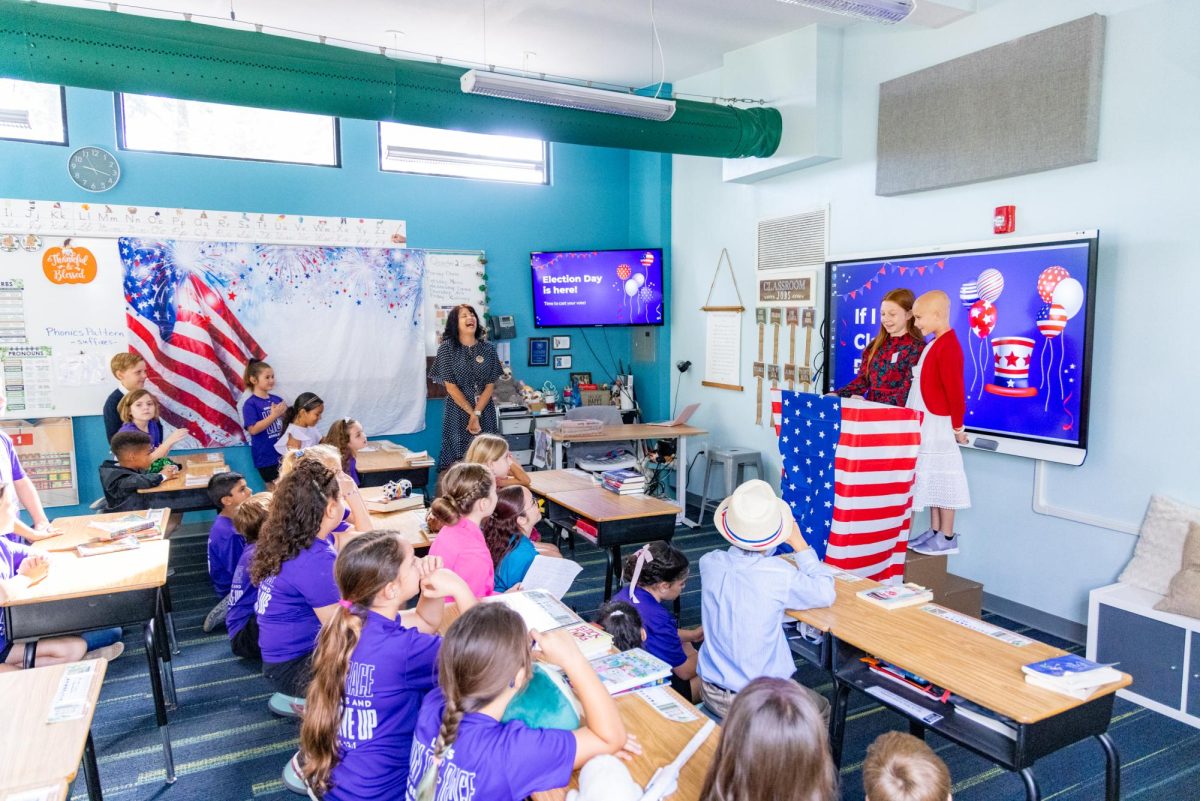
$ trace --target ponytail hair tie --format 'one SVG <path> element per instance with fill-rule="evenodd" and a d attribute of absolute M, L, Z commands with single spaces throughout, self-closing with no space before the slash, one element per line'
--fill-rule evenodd
<path fill-rule="evenodd" d="M 348 611 L 353 611 L 354 602 L 344 599 L 339 599 L 338 604 L 340 606 L 344 609 Z"/>
<path fill-rule="evenodd" d="M 300 448 L 294 452 L 296 458 L 302 458 L 305 454 L 305 448 Z"/>
<path fill-rule="evenodd" d="M 640 603 L 637 597 L 636 592 L 639 578 L 645 563 L 653 561 L 653 557 L 648 544 L 642 547 L 637 553 L 637 557 L 630 583 L 630 599 L 635 605 Z"/>

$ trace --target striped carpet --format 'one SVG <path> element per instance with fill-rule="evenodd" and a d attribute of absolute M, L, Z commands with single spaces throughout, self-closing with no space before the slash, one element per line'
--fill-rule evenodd
<path fill-rule="evenodd" d="M 204 616 L 216 600 L 207 581 L 203 524 L 184 525 L 172 544 L 172 589 L 181 655 L 174 662 L 180 707 L 170 715 L 178 781 L 167 787 L 140 635 L 128 630 L 126 654 L 110 666 L 93 724 L 104 796 L 115 801 L 162 798 L 174 801 L 234 801 L 240 799 L 296 799 L 280 785 L 280 769 L 296 748 L 297 723 L 273 717 L 265 707 L 271 692 L 255 667 L 231 655 L 223 630 L 207 636 L 200 628 Z M 1123 798 L 1132 801 L 1182 801 L 1200 798 L 1200 731 L 1118 699 L 1110 730 L 1123 756 Z M 1099 744 L 1088 740 L 1040 761 L 1035 769 L 1045 801 L 1094 801 L 1103 797 L 1103 759 Z M 954 782 L 955 801 L 975 801 L 1024 798 L 1019 778 L 944 740 L 931 736 L 929 742 L 949 765 Z M 864 695 L 852 695 L 842 774 L 843 799 L 861 799 L 861 758 L 872 739 L 887 729 L 908 729 L 903 718 L 866 702 Z M 587 615 L 600 604 L 605 560 L 600 552 L 582 543 L 575 557 L 585 568 L 566 602 Z M 675 541 L 695 564 L 701 555 L 723 543 L 710 524 L 695 530 L 679 529 Z M 683 596 L 683 626 L 699 623 L 699 579 L 695 570 Z M 991 621 L 1079 653 L 1082 648 L 994 616 Z M 829 678 L 814 668 L 801 666 L 800 678 L 824 693 L 830 690 Z M 78 801 L 87 797 L 81 773 L 70 796 Z"/>

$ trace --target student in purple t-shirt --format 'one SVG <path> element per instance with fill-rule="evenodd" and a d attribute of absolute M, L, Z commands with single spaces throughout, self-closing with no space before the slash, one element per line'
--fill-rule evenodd
<path fill-rule="evenodd" d="M 0 483 L 12 486 L 14 491 L 8 493 L 6 502 L 12 509 L 12 521 L 0 529 L 0 536 L 22 545 L 26 540 L 31 542 L 55 536 L 61 533 L 52 527 L 45 513 L 33 481 L 25 474 L 15 451 L 15 445 L 7 433 L 0 431 Z M 17 517 L 16 504 L 18 499 L 30 514 L 33 525 L 29 526 Z M 5 411 L 7 400 L 0 385 L 0 415 Z"/>
<path fill-rule="evenodd" d="M 255 608 L 265 677 L 284 695 L 301 698 L 307 690 L 312 655 L 321 626 L 333 619 L 339 595 L 332 571 L 336 555 L 330 534 L 340 521 L 343 513 L 336 474 L 315 460 L 300 460 L 295 469 L 277 483 L 267 521 L 263 525 L 249 576 L 259 589 Z"/>
<path fill-rule="evenodd" d="M 336 560 L 335 570 L 341 594 L 340 609 L 323 629 L 318 643 L 301 735 L 301 746 L 296 770 L 324 801 L 349 801 L 368 798 L 400 799 L 404 792 L 413 733 L 421 700 L 437 683 L 436 662 L 442 639 L 438 636 L 447 597 L 455 601 L 462 612 L 474 606 L 477 600 L 460 577 L 441 567 L 437 557 L 415 558 L 412 547 L 395 531 L 379 530 L 361 535 L 348 543 Z M 420 596 L 415 610 L 401 611 L 413 597 Z"/>
<path fill-rule="evenodd" d="M 258 590 L 249 577 L 250 566 L 257 548 L 257 542 L 261 529 L 269 511 L 272 497 L 271 493 L 263 492 L 253 495 L 238 506 L 233 519 L 235 528 L 245 541 L 246 545 L 233 572 L 228 598 L 229 604 L 225 622 L 232 652 L 237 656 L 247 659 L 261 660 L 261 652 L 258 641 L 259 633 L 255 612 Z"/>
<path fill-rule="evenodd" d="M 251 393 L 243 405 L 243 423 L 251 439 L 252 460 L 269 490 L 278 477 L 279 454 L 274 446 L 283 432 L 282 418 L 288 407 L 281 397 L 270 393 L 276 383 L 273 369 L 266 362 L 252 359 L 248 363 L 243 377 L 245 388 Z"/>
<path fill-rule="evenodd" d="M 243 475 L 232 471 L 228 471 L 210 476 L 207 488 L 208 499 L 220 510 L 210 529 L 207 546 L 207 567 L 214 591 L 220 599 L 204 620 L 202 630 L 209 633 L 224 622 L 231 602 L 230 591 L 234 572 L 245 548 L 245 540 L 235 527 L 233 516 L 239 506 L 252 495 Z"/>
<path fill-rule="evenodd" d="M 465 613 L 449 628 L 438 658 L 438 688 L 427 694 L 418 715 L 408 773 L 406 801 L 432 801 L 436 798 L 453 798 L 457 801 L 519 801 L 533 793 L 567 786 L 573 770 L 599 754 L 613 754 L 623 749 L 636 754 L 641 750 L 633 737 L 628 738 L 617 707 L 588 661 L 565 630 L 532 635 L 548 663 L 562 667 L 583 708 L 586 724 L 575 731 L 531 729 L 519 721 L 499 722 L 510 702 L 524 687 L 531 673 L 530 632 L 518 614 L 501 603 L 482 603 Z"/>
<path fill-rule="evenodd" d="M 159 417 L 159 404 L 154 395 L 146 389 L 135 389 L 127 394 L 118 405 L 118 412 L 123 423 L 119 432 L 142 432 L 150 437 L 152 450 L 151 455 L 152 461 L 166 457 L 173 446 L 188 436 L 187 429 L 177 429 L 165 438 L 163 426 Z"/>
<path fill-rule="evenodd" d="M 690 700 L 699 701 L 700 681 L 697 675 L 697 652 L 695 645 L 703 640 L 703 628 L 679 629 L 677 619 L 663 606 L 663 602 L 673 601 L 679 597 L 689 577 L 689 561 L 684 553 L 666 541 L 656 541 L 647 544 L 624 560 L 623 575 L 626 585 L 610 599 L 615 602 L 630 602 L 638 611 L 647 634 L 643 649 L 672 666 L 673 671 L 672 686 Z"/>
<path fill-rule="evenodd" d="M 366 446 L 368 441 L 361 423 L 351 418 L 347 417 L 336 420 L 330 427 L 326 435 L 322 440 L 322 444 L 332 446 L 338 450 L 342 461 L 342 470 L 352 479 L 356 486 L 361 486 L 356 457 L 357 453 Z"/>

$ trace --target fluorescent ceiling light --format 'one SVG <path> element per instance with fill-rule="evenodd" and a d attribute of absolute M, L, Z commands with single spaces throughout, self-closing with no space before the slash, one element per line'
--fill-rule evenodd
<path fill-rule="evenodd" d="M 910 15 L 916 6 L 916 0 L 779 0 L 779 2 L 803 6 L 827 12 L 840 14 L 858 19 L 889 24 L 894 24 L 902 21 Z"/>
<path fill-rule="evenodd" d="M 463 74 L 459 80 L 463 93 L 477 94 L 541 104 L 660 121 L 669 120 L 675 112 L 676 105 L 674 100 L 636 95 L 472 69 Z"/>
<path fill-rule="evenodd" d="M 0 126 L 28 129 L 32 128 L 30 117 L 30 112 L 26 109 L 8 109 L 0 108 Z"/>

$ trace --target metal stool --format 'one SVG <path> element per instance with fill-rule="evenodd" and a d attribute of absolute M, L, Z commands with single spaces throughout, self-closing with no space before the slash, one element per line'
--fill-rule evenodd
<path fill-rule="evenodd" d="M 744 479 L 745 467 L 753 467 L 757 472 L 756 478 L 765 479 L 765 474 L 760 452 L 750 449 L 738 447 L 713 448 L 706 453 L 706 466 L 704 476 L 704 485 L 698 523 L 702 524 L 705 510 L 711 505 L 715 508 L 717 501 L 709 501 L 708 496 L 709 479 L 715 466 L 723 466 L 725 486 L 723 496 L 728 496 Z"/>

